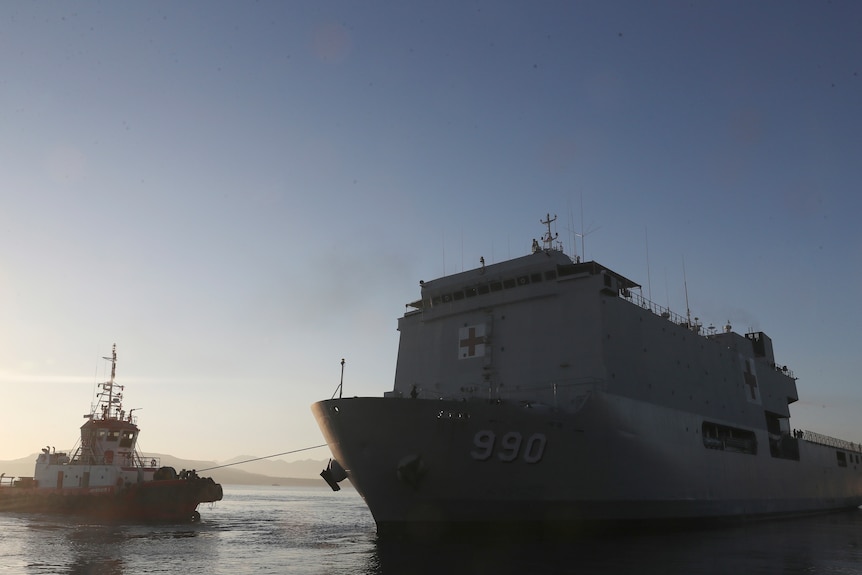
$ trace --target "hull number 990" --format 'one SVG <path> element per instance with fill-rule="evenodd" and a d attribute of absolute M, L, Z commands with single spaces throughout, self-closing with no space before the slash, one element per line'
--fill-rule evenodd
<path fill-rule="evenodd" d="M 507 432 L 498 439 L 495 433 L 489 430 L 480 430 L 474 435 L 473 442 L 474 448 L 470 453 L 473 459 L 481 461 L 487 460 L 496 454 L 497 459 L 504 462 L 511 462 L 520 458 L 524 462 L 530 464 L 539 462 L 542 458 L 546 443 L 546 436 L 542 433 L 534 433 L 524 441 L 521 432 Z"/>

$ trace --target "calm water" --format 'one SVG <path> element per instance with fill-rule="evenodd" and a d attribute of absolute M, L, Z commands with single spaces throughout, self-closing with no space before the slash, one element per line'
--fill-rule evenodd
<path fill-rule="evenodd" d="M 212 507 L 201 505 L 202 523 L 182 526 L 102 526 L 47 516 L 0 514 L 0 573 L 102 575 L 173 573 L 238 574 L 290 573 L 305 574 L 488 574 L 631 573 L 639 575 L 658 574 L 862 574 L 862 511 L 707 531 L 584 539 L 571 543 L 496 544 L 489 542 L 410 543 L 378 541 L 371 516 L 353 489 L 333 493 L 325 487 L 309 488 L 225 486 L 225 499 Z"/>

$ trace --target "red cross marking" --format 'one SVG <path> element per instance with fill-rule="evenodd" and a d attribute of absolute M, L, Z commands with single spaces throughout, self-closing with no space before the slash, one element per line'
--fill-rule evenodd
<path fill-rule="evenodd" d="M 476 336 L 476 327 L 468 327 L 468 337 L 459 341 L 459 346 L 462 348 L 467 347 L 468 351 L 467 356 L 476 356 L 476 346 L 485 343 L 484 336 Z"/>

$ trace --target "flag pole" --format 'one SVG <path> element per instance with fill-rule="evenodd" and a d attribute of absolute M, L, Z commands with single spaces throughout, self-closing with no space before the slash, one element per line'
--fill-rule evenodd
<path fill-rule="evenodd" d="M 339 399 L 342 399 L 343 383 L 344 367 L 345 363 L 345 359 L 343 357 L 341 360 L 341 378 L 339 386 Z"/>

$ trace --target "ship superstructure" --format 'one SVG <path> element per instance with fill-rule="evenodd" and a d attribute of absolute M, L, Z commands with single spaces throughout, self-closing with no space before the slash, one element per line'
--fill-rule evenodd
<path fill-rule="evenodd" d="M 536 242 L 530 255 L 421 283 L 421 296 L 398 321 L 400 340 L 394 387 L 382 397 L 330 399 L 311 406 L 337 463 L 368 504 L 380 531 L 403 531 L 405 526 L 465 527 L 478 523 L 501 525 L 596 525 L 637 521 L 746 518 L 850 508 L 862 505 L 862 451 L 858 444 L 791 428 L 789 406 L 799 398 L 792 370 L 776 363 L 771 338 L 762 332 L 738 334 L 728 325 L 722 330 L 704 329 L 699 323 L 645 299 L 635 282 L 596 262 L 574 260 L 553 246 L 549 227 L 543 247 Z"/>
<path fill-rule="evenodd" d="M 37 460 L 34 478 L 39 486 L 47 488 L 80 487 L 86 488 L 91 486 L 91 482 L 100 485 L 119 485 L 152 480 L 159 463 L 157 457 L 144 461 L 136 447 L 139 431 L 133 409 L 126 413 L 122 406 L 124 387 L 116 382 L 116 346 L 113 347 L 111 357 L 106 357 L 111 363 L 111 373 L 109 381 L 98 384 L 99 392 L 89 414 L 85 415 L 87 421 L 80 427 L 80 439 L 70 458 L 64 453 L 52 453 L 45 447 Z"/>

